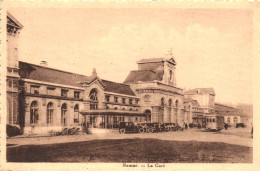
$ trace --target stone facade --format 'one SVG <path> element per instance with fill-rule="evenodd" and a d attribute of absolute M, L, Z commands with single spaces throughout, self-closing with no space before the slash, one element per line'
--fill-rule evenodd
<path fill-rule="evenodd" d="M 20 126 L 23 133 L 45 133 L 51 130 L 60 129 L 63 127 L 80 127 L 85 126 L 91 128 L 117 128 L 122 121 L 129 122 L 142 122 L 177 123 L 182 126 L 185 123 L 199 122 L 203 123 L 206 115 L 215 113 L 215 94 L 213 89 L 196 89 L 185 92 L 176 86 L 176 62 L 171 52 L 160 58 L 143 59 L 137 62 L 138 66 L 138 70 L 130 72 L 124 83 L 118 83 L 100 79 L 94 69 L 92 75 L 88 76 L 55 69 L 47 66 L 46 62 L 42 65 L 37 65 L 19 61 L 18 58 L 18 38 L 19 32 L 23 27 L 12 15 L 8 13 L 7 32 L 7 62 L 7 124 Z"/>
<path fill-rule="evenodd" d="M 23 25 L 18 21 L 8 12 L 7 13 L 7 38 L 6 42 L 7 46 L 7 73 L 6 77 L 7 87 L 6 86 L 7 94 L 7 124 L 19 126 L 19 121 L 18 112 L 19 114 L 18 107 L 18 83 L 19 79 L 18 68 L 19 70 L 18 63 L 18 43 L 20 30 L 23 28 Z"/>

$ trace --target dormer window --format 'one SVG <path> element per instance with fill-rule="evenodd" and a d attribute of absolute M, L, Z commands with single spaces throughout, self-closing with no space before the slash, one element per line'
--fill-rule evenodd
<path fill-rule="evenodd" d="M 79 99 L 80 97 L 80 91 L 74 91 L 74 98 L 75 98 Z"/>
<path fill-rule="evenodd" d="M 124 98 L 122 98 L 122 103 L 125 104 L 126 103 L 126 99 Z"/>
<path fill-rule="evenodd" d="M 67 89 L 61 89 L 61 96 L 63 97 L 67 97 L 68 91 Z"/>
<path fill-rule="evenodd" d="M 117 103 L 118 103 L 118 97 L 114 97 L 114 102 Z"/>
<path fill-rule="evenodd" d="M 105 96 L 106 102 L 109 102 L 110 100 L 110 96 L 108 95 Z"/>

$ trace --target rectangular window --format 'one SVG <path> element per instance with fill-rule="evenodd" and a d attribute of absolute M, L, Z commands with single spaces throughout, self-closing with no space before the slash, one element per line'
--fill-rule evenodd
<path fill-rule="evenodd" d="M 109 102 L 110 100 L 110 96 L 108 95 L 105 96 L 106 102 Z"/>
<path fill-rule="evenodd" d="M 63 97 L 67 97 L 68 90 L 64 89 L 61 89 L 61 96 Z"/>
<path fill-rule="evenodd" d="M 12 80 L 8 80 L 8 87 L 12 87 Z"/>
<path fill-rule="evenodd" d="M 18 84 L 17 80 L 13 80 L 13 87 L 16 88 L 18 87 Z"/>
<path fill-rule="evenodd" d="M 55 93 L 55 88 L 49 87 L 47 87 L 47 95 L 54 95 Z"/>
<path fill-rule="evenodd" d="M 39 94 L 39 87 L 41 86 L 31 85 L 30 89 L 30 93 L 33 94 Z"/>
<path fill-rule="evenodd" d="M 12 73 L 12 69 L 8 68 L 7 67 L 7 72 Z"/>
<path fill-rule="evenodd" d="M 80 92 L 78 91 L 74 91 L 74 98 L 80 98 Z"/>
<path fill-rule="evenodd" d="M 132 101 L 134 100 L 130 99 L 129 100 L 129 104 L 132 104 Z"/>
<path fill-rule="evenodd" d="M 18 73 L 18 69 L 13 69 L 13 73 Z"/>
<path fill-rule="evenodd" d="M 135 100 L 135 104 L 138 105 L 139 101 L 140 100 Z"/>
<path fill-rule="evenodd" d="M 122 98 L 122 103 L 125 104 L 126 103 L 126 99 L 124 98 Z"/>
<path fill-rule="evenodd" d="M 114 102 L 117 103 L 118 103 L 118 97 L 114 97 Z"/>

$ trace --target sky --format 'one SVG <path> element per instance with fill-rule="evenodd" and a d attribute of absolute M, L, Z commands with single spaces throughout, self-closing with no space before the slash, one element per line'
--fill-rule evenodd
<path fill-rule="evenodd" d="M 253 26 L 252 19 L 253 15 L 252 11 L 245 9 L 211 9 L 137 8 L 112 9 L 100 8 L 14 8 L 7 10 L 24 25 L 19 38 L 19 60 L 38 64 L 42 61 L 48 61 L 48 66 L 67 71 L 88 75 L 90 75 L 94 67 L 100 78 L 118 82 L 123 82 L 131 70 L 137 70 L 137 61 L 143 58 L 154 58 L 163 57 L 171 48 L 177 64 L 176 69 L 176 75 L 177 87 L 188 89 L 196 88 L 213 87 L 216 94 L 216 102 L 237 104 L 238 103 L 252 103 L 253 89 L 252 72 L 253 66 Z"/>

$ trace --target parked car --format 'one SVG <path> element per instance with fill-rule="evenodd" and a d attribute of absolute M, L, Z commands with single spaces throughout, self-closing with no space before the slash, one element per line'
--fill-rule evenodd
<path fill-rule="evenodd" d="M 138 133 L 139 131 L 143 131 L 143 127 L 141 126 L 142 125 L 136 124 L 133 122 L 120 122 L 119 127 L 119 133 L 123 134 L 126 133 Z"/>
<path fill-rule="evenodd" d="M 245 124 L 243 123 L 236 123 L 236 128 L 240 127 L 244 128 L 245 126 Z"/>

